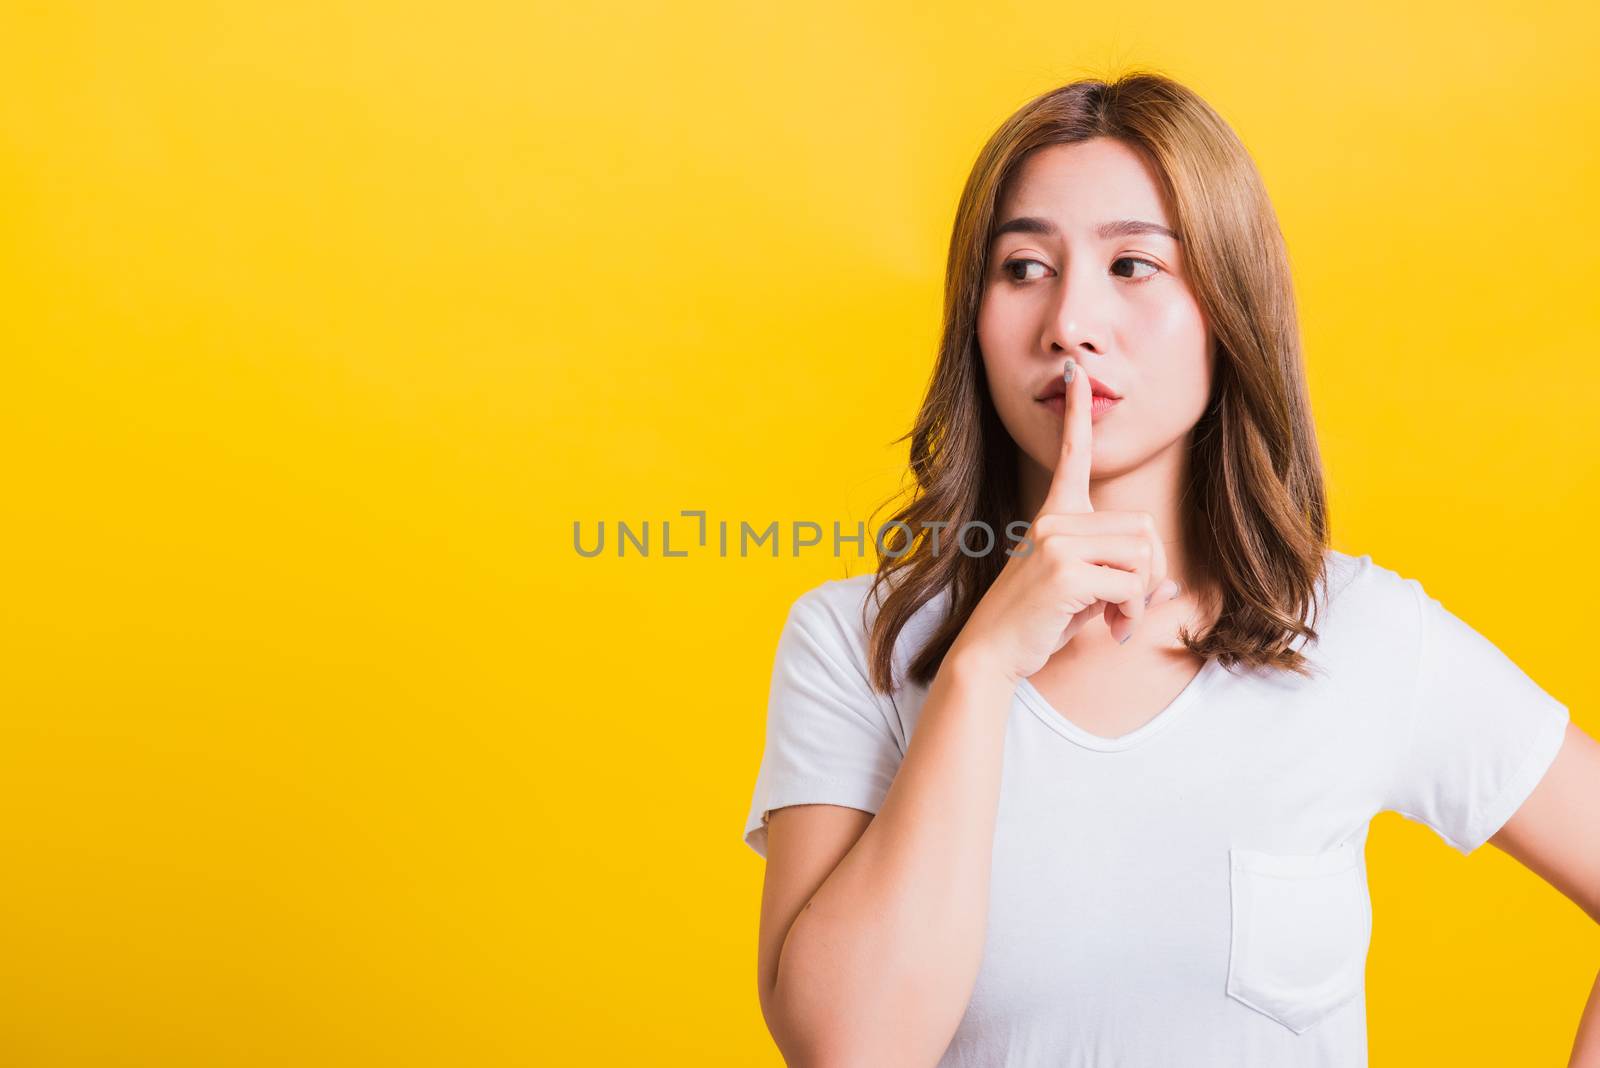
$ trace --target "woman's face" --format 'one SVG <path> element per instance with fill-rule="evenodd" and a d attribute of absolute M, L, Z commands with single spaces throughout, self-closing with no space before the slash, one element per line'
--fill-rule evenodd
<path fill-rule="evenodd" d="M 1062 434 L 1062 397 L 1046 403 L 1036 399 L 1059 380 L 1067 357 L 1122 399 L 1093 417 L 1092 476 L 1097 481 L 1139 468 L 1156 456 L 1171 456 L 1205 411 L 1212 375 L 1211 340 L 1207 324 L 1188 283 L 1179 240 L 1164 233 L 1102 227 L 1127 222 L 1174 227 L 1155 175 L 1138 153 L 1116 139 L 1100 138 L 1038 149 L 1025 162 L 999 204 L 999 235 L 991 246 L 978 321 L 978 338 L 988 385 L 1000 418 L 1034 472 L 1024 472 L 1025 482 L 1047 482 L 1059 459 Z"/>

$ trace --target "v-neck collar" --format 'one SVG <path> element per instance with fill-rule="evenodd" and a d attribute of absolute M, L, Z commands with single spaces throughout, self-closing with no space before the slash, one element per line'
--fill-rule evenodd
<path fill-rule="evenodd" d="M 1209 657 L 1200 670 L 1172 700 L 1167 706 L 1135 730 L 1111 739 L 1090 733 L 1058 712 L 1026 678 L 1020 681 L 1016 693 L 1025 705 L 1048 727 L 1069 740 L 1087 749 L 1103 752 L 1113 752 L 1127 750 L 1142 744 L 1166 729 L 1196 703 L 1213 678 L 1224 670 L 1219 657 Z"/>

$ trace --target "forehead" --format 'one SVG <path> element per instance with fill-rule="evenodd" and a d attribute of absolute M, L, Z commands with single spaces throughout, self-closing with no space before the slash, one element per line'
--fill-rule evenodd
<path fill-rule="evenodd" d="M 1001 219 L 1022 215 L 1048 217 L 1067 229 L 1085 231 L 1104 220 L 1129 218 L 1156 222 L 1173 227 L 1156 174 L 1138 152 L 1119 141 L 1100 137 L 1086 142 L 1049 146 L 1033 151 L 1010 181 L 999 205 Z"/>

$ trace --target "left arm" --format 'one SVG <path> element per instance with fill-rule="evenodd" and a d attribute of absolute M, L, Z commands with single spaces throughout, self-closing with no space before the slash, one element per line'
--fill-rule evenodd
<path fill-rule="evenodd" d="M 1515 858 L 1573 901 L 1594 921 L 1600 924 L 1600 744 L 1572 722 L 1568 723 L 1561 750 L 1537 787 L 1489 842 Z M 1600 1068 L 1600 973 L 1596 977 L 1578 1028 L 1567 1068 Z"/>

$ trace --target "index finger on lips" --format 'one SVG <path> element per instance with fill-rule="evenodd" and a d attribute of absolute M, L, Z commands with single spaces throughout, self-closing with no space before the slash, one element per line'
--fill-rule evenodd
<path fill-rule="evenodd" d="M 1092 512 L 1089 494 L 1092 440 L 1092 396 L 1086 373 L 1069 356 L 1064 371 L 1072 376 L 1066 384 L 1060 454 L 1040 514 L 1055 512 Z"/>

